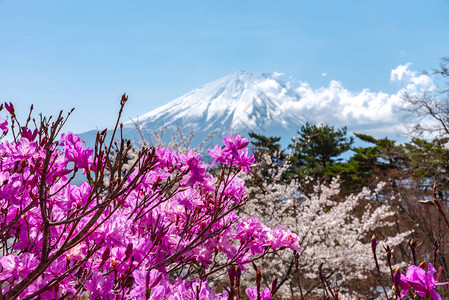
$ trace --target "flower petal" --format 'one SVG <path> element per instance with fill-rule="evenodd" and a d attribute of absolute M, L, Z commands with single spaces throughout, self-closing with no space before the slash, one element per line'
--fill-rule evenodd
<path fill-rule="evenodd" d="M 419 294 L 419 292 L 424 292 L 424 294 L 427 290 L 426 286 L 421 282 L 419 282 L 408 280 L 408 282 L 412 288 L 416 290 Z"/>
<path fill-rule="evenodd" d="M 429 291 L 429 293 L 432 298 L 432 300 L 441 300 L 441 296 L 433 289 Z"/>

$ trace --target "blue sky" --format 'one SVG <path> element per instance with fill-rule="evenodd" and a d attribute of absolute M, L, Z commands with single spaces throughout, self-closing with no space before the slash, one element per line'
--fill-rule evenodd
<path fill-rule="evenodd" d="M 124 121 L 153 109 L 207 82 L 238 70 L 285 73 L 292 84 L 302 81 L 317 89 L 329 85 L 331 80 L 337 80 L 349 91 L 358 92 L 366 88 L 376 92 L 394 93 L 400 88 L 399 83 L 390 81 L 390 71 L 411 61 L 411 69 L 418 71 L 437 67 L 440 57 L 449 56 L 449 0 L 419 1 L 244 1 L 64 1 L 0 1 L 0 100 L 13 102 L 24 118 L 29 105 L 34 104 L 37 112 L 52 113 L 77 107 L 66 129 L 77 132 L 111 126 L 117 113 L 120 95 L 124 92 L 129 94 L 130 100 L 124 115 Z"/>

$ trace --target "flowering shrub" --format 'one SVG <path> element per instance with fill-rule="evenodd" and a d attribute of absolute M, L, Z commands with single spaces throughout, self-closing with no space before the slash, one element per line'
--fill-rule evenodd
<path fill-rule="evenodd" d="M 198 154 L 188 151 L 185 155 L 166 148 L 143 148 L 128 170 L 123 168 L 123 159 L 132 148 L 122 140 L 114 144 L 117 151 L 113 152 L 113 140 L 120 128 L 116 126 L 108 143 L 106 137 L 107 132 L 98 133 L 94 150 L 87 148 L 79 137 L 71 133 L 59 135 L 66 119 L 61 114 L 55 119 L 41 118 L 41 125 L 33 132 L 29 128 L 30 117 L 22 127 L 15 116 L 13 104 L 7 104 L 12 127 L 19 127 L 19 133 L 13 132 L 14 140 L 0 143 L 0 237 L 1 247 L 0 270 L 1 296 L 5 298 L 33 299 L 39 295 L 41 299 L 69 298 L 114 299 L 227 299 L 229 294 L 236 295 L 232 287 L 218 294 L 208 286 L 208 277 L 217 272 L 238 266 L 243 271 L 247 264 L 269 253 L 285 248 L 300 251 L 298 235 L 279 228 L 271 229 L 254 217 L 242 219 L 235 212 L 247 203 L 243 181 L 236 176 L 240 172 L 249 172 L 249 168 L 254 162 L 253 156 L 247 154 L 247 139 L 230 135 L 223 139 L 224 147 L 217 146 L 210 152 L 219 166 L 219 176 L 214 176 Z M 83 172 L 87 180 L 78 186 L 70 182 L 78 172 Z M 8 128 L 3 119 L 0 129 L 6 132 Z M 119 118 L 127 98 L 123 95 Z M 268 297 L 269 291 L 263 290 L 263 297 Z M 216 259 L 220 255 L 226 259 Z"/>

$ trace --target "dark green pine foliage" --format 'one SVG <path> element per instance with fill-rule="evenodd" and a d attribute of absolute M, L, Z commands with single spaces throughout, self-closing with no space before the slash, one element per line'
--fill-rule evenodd
<path fill-rule="evenodd" d="M 280 137 L 267 137 L 263 135 L 257 134 L 253 132 L 250 132 L 249 135 L 251 139 L 251 143 L 254 147 L 254 151 L 255 155 L 259 155 L 261 153 L 269 153 L 270 155 L 274 155 L 275 153 L 279 153 L 281 155 L 280 159 L 283 159 L 285 156 L 282 150 L 281 149 L 280 141 Z"/>
<path fill-rule="evenodd" d="M 408 164 L 408 168 L 411 175 L 415 179 L 419 178 L 423 179 L 423 184 L 427 186 L 432 186 L 434 181 L 439 190 L 449 191 L 449 150 L 447 146 L 449 138 L 436 138 L 431 141 L 427 141 L 423 139 L 414 138 L 411 142 L 404 145 L 406 151 L 409 159 Z"/>
<path fill-rule="evenodd" d="M 340 176 L 343 185 L 342 188 L 349 191 L 359 191 L 364 187 L 374 187 L 380 180 L 397 179 L 400 175 L 400 170 L 404 170 L 408 160 L 403 147 L 399 145 L 395 145 L 395 141 L 387 138 L 377 139 L 368 135 L 355 133 L 354 135 L 359 139 L 364 142 L 372 144 L 372 146 L 366 147 L 355 147 L 351 149 L 354 153 L 347 162 L 337 164 L 332 167 L 329 173 L 330 176 Z"/>
<path fill-rule="evenodd" d="M 347 136 L 347 128 L 336 129 L 332 126 L 326 124 L 318 126 L 310 123 L 305 123 L 298 132 L 298 135 L 292 139 L 293 143 L 290 147 L 293 151 L 292 164 L 293 166 L 292 171 L 298 175 L 303 176 L 310 176 L 316 179 L 320 178 L 326 175 L 331 175 L 333 166 L 342 160 L 340 156 L 347 151 L 350 150 L 353 143 L 353 138 Z"/>
<path fill-rule="evenodd" d="M 269 137 L 251 132 L 250 131 L 249 135 L 251 139 L 252 149 L 255 159 L 258 164 L 255 168 L 253 174 L 254 176 L 249 180 L 252 182 L 248 183 L 263 189 L 263 182 L 272 183 L 272 172 L 276 172 L 277 167 L 281 167 L 287 157 L 281 148 L 280 141 L 280 137 Z M 265 157 L 268 157 L 271 161 L 271 163 L 268 163 Z"/>

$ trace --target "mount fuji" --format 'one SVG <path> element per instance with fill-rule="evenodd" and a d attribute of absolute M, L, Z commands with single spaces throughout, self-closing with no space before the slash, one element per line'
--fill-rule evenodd
<path fill-rule="evenodd" d="M 195 147 L 213 134 L 209 146 L 219 143 L 222 137 L 230 133 L 246 136 L 252 131 L 268 136 L 292 137 L 304 122 L 304 118 L 288 107 L 301 101 L 300 96 L 286 84 L 279 80 L 277 75 L 273 74 L 238 71 L 224 77 L 208 83 L 164 105 L 127 122 L 123 123 L 123 132 L 126 139 L 137 141 L 144 138 L 151 144 L 155 132 L 163 132 L 161 136 L 162 142 L 169 143 L 180 129 L 184 135 L 194 134 L 190 146 Z M 80 135 L 88 144 L 92 143 L 93 130 Z"/>

